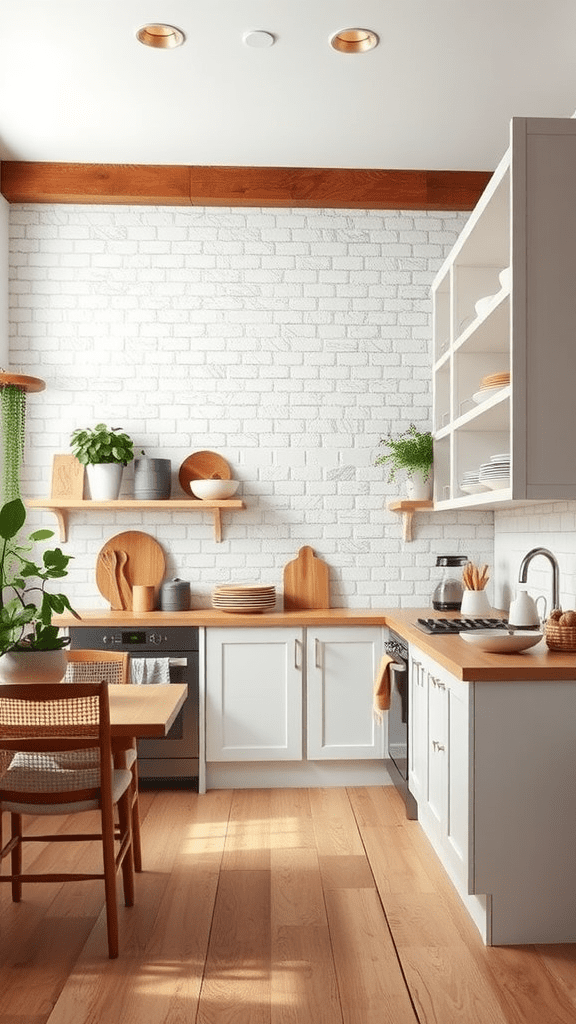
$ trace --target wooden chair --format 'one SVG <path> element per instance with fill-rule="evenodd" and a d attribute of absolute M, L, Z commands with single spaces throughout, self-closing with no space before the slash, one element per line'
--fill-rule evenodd
<path fill-rule="evenodd" d="M 0 782 L 0 830 L 3 810 L 11 815 L 11 837 L 4 845 L 0 831 L 0 859 L 10 856 L 11 874 L 0 874 L 0 882 L 11 882 L 13 902 L 21 901 L 23 883 L 100 879 L 104 880 L 109 958 L 117 958 L 119 945 L 116 875 L 122 869 L 125 906 L 134 904 L 134 882 L 130 793 L 132 777 L 128 769 L 113 769 L 107 682 L 83 684 L 13 684 L 0 686 L 0 750 L 3 766 Z M 99 873 L 22 872 L 23 843 L 92 841 L 101 839 L 103 868 Z M 97 833 L 23 835 L 23 815 L 63 815 L 98 809 L 101 813 L 101 830 Z M 63 752 L 67 757 L 65 768 L 57 762 Z M 118 809 L 118 831 L 114 821 L 114 808 Z"/>
<path fill-rule="evenodd" d="M 68 683 L 99 681 L 106 681 L 112 684 L 128 684 L 130 680 L 130 656 L 128 652 L 76 649 L 67 651 L 68 663 L 64 681 Z M 132 774 L 132 824 L 134 865 L 136 872 L 142 872 L 142 857 L 140 823 L 138 766 L 136 741 L 133 740 L 124 752 L 125 762 L 121 764 L 118 757 L 116 767 L 128 767 Z"/>

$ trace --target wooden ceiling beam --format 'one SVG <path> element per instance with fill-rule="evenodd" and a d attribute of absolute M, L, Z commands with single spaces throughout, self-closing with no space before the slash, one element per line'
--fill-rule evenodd
<path fill-rule="evenodd" d="M 323 168 L 299 168 L 92 164 L 4 161 L 1 166 L 0 190 L 9 203 L 57 203 L 147 205 L 174 205 L 431 210 L 453 210 L 464 211 L 473 209 L 491 176 L 490 171 L 431 171 Z"/>

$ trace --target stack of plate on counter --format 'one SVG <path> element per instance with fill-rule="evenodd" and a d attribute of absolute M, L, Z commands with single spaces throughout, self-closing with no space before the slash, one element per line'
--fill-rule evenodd
<path fill-rule="evenodd" d="M 489 463 L 486 463 L 480 466 L 479 475 L 479 482 L 492 489 L 506 488 L 510 486 L 510 453 L 504 453 L 492 456 Z"/>
<path fill-rule="evenodd" d="M 212 606 L 219 610 L 232 613 L 253 613 L 273 610 L 276 602 L 275 586 L 268 586 L 245 584 L 222 584 L 215 587 L 212 594 Z"/>
<path fill-rule="evenodd" d="M 509 372 L 503 372 L 488 375 L 482 378 L 480 386 L 480 390 L 473 395 L 473 401 L 477 404 L 479 404 L 509 385 L 511 378 Z"/>

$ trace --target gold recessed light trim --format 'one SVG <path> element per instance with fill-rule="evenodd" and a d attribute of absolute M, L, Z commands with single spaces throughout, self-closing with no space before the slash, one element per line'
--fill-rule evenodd
<path fill-rule="evenodd" d="M 156 48 L 173 48 L 182 45 L 185 39 L 184 33 L 177 28 L 169 25 L 157 23 L 144 25 L 136 34 L 137 39 L 144 45 Z"/>
<path fill-rule="evenodd" d="M 352 28 L 339 31 L 330 39 L 330 45 L 337 51 L 345 53 L 362 53 L 367 52 L 375 48 L 379 42 L 379 38 L 377 34 L 371 30 L 360 28 Z"/>

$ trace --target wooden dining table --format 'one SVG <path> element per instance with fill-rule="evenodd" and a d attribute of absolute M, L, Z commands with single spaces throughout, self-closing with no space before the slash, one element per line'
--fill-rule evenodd
<path fill-rule="evenodd" d="M 122 685 L 110 686 L 108 690 L 109 697 L 112 747 L 117 767 L 122 767 L 122 756 L 134 738 L 159 737 L 167 735 L 186 699 L 188 688 L 186 684 L 147 684 L 145 685 Z"/>

